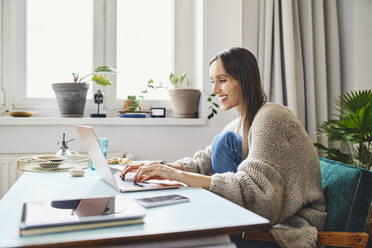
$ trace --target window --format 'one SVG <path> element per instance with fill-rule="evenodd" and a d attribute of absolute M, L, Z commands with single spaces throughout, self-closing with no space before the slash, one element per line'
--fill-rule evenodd
<path fill-rule="evenodd" d="M 90 71 L 93 64 L 93 2 L 89 0 L 30 0 L 27 6 L 27 53 L 26 98 L 54 98 L 54 93 L 51 85 L 55 82 L 72 82 L 72 77 L 71 73 L 86 73 Z M 70 18 L 82 16 L 85 18 Z M 92 94 L 88 92 L 88 96 Z"/>
<path fill-rule="evenodd" d="M 117 69 L 120 72 L 117 77 L 117 98 L 122 99 L 126 98 L 128 94 L 138 94 L 145 89 L 146 83 L 150 78 L 157 82 L 166 82 L 170 73 L 173 69 L 173 11 L 172 0 L 151 1 L 145 0 L 117 1 Z M 168 93 L 164 90 L 156 90 L 149 96 L 144 96 L 154 99 L 168 99 Z M 128 23 L 135 23 L 135 25 L 128 25 Z"/>
<path fill-rule="evenodd" d="M 3 37 L 2 88 L 5 92 L 5 100 L 7 108 L 32 108 L 47 114 L 59 115 L 51 84 L 55 82 L 67 82 L 72 81 L 72 73 L 87 74 L 96 66 L 103 65 L 109 65 L 117 68 L 119 73 L 117 77 L 113 77 L 113 86 L 105 88 L 105 104 L 107 109 L 115 110 L 122 107 L 122 100 L 129 95 L 139 95 L 140 91 L 144 90 L 149 79 L 160 82 L 166 82 L 170 72 L 174 71 L 175 59 L 175 0 L 102 0 L 2 0 L 2 33 Z M 162 105 L 169 106 L 167 90 L 157 90 L 144 97 L 150 102 L 161 101 Z M 86 108 L 92 110 L 96 108 L 91 99 L 92 94 L 97 86 L 93 84 L 88 93 Z"/>

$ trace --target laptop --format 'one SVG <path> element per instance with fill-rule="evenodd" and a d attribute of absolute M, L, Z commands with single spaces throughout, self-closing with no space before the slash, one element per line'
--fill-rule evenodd
<path fill-rule="evenodd" d="M 122 180 L 120 177 L 120 172 L 113 173 L 111 169 L 106 160 L 97 140 L 97 137 L 93 129 L 93 127 L 89 126 L 75 125 L 79 133 L 84 146 L 87 151 L 89 156 L 95 167 L 98 174 L 104 181 L 115 189 L 121 192 L 126 192 L 141 191 L 152 190 L 165 189 L 176 188 L 184 186 L 184 185 L 178 182 L 166 180 L 150 180 L 143 183 L 135 183 L 130 179 Z"/>

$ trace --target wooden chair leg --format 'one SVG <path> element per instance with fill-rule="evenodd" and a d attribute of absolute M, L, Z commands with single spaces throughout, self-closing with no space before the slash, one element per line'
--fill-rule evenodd
<path fill-rule="evenodd" d="M 358 248 L 365 248 L 367 244 L 369 235 L 367 233 L 359 232 L 339 232 L 323 231 L 319 231 L 318 234 L 318 243 L 322 245 L 329 246 L 347 247 Z"/>
<path fill-rule="evenodd" d="M 367 233 L 359 232 L 338 232 L 322 231 L 318 231 L 318 244 L 326 246 L 348 247 L 355 248 L 365 248 L 367 244 L 369 236 Z M 257 233 L 243 233 L 241 238 L 248 240 L 256 240 L 263 241 L 276 242 L 272 236 L 269 232 L 259 232 Z"/>

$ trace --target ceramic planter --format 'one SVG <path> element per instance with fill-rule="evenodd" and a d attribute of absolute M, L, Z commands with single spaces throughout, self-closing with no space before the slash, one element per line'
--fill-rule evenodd
<path fill-rule="evenodd" d="M 169 94 L 170 96 L 173 113 L 173 117 L 184 118 L 197 118 L 198 116 L 198 109 L 200 96 L 201 92 L 199 90 L 195 89 L 169 89 Z"/>
<path fill-rule="evenodd" d="M 90 85 L 86 83 L 77 83 L 73 82 L 71 83 L 56 83 L 52 84 L 53 89 L 55 92 L 60 113 L 62 117 L 83 117 L 86 99 L 87 91 Z"/>

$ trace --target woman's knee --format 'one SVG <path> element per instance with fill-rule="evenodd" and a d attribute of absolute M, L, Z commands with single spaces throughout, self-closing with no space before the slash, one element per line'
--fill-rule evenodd
<path fill-rule="evenodd" d="M 241 138 L 234 132 L 230 130 L 228 130 L 221 133 L 216 136 L 213 142 L 213 146 L 217 149 L 219 148 L 223 148 L 230 147 L 239 142 L 239 143 L 241 142 Z"/>

